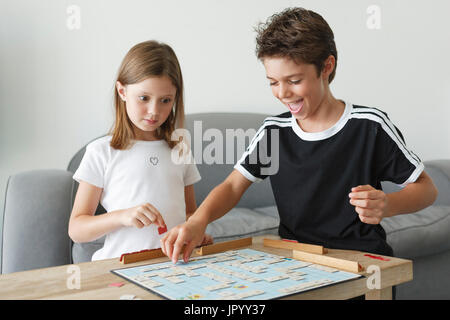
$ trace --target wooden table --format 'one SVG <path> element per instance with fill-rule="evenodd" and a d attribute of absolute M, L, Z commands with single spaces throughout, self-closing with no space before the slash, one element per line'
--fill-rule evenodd
<path fill-rule="evenodd" d="M 60 266 L 6 274 L 0 276 L 0 299 L 58 299 L 81 300 L 89 299 L 96 300 L 118 300 L 122 295 L 131 294 L 142 299 L 160 300 L 162 298 L 119 277 L 110 272 L 110 270 L 153 263 L 166 262 L 168 258 L 164 257 L 125 265 L 120 263 L 118 259 L 113 259 L 69 265 Z M 349 260 L 357 261 L 363 266 L 365 271 L 360 272 L 364 277 L 346 282 L 301 293 L 287 297 L 285 299 L 347 299 L 363 295 L 368 299 L 392 299 L 392 286 L 412 280 L 412 261 L 398 258 L 389 257 L 389 261 L 383 261 L 369 257 L 358 251 L 340 250 L 329 249 L 327 255 L 333 257 Z M 263 238 L 280 239 L 270 235 L 253 237 L 253 244 L 249 248 L 292 258 L 292 250 L 264 247 L 262 243 Z M 367 283 L 372 273 L 365 273 L 371 265 L 380 266 L 380 289 L 369 289 Z M 80 277 L 80 289 L 73 288 L 74 271 L 78 270 Z M 108 285 L 117 282 L 125 282 L 122 287 L 112 287 Z"/>

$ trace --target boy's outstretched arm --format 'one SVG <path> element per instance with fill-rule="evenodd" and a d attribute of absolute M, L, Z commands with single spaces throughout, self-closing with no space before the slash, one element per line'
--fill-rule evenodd
<path fill-rule="evenodd" d="M 195 212 L 186 222 L 171 229 L 161 240 L 161 250 L 176 264 L 183 245 L 186 245 L 183 255 L 183 259 L 186 263 L 195 247 L 201 243 L 207 226 L 211 222 L 223 216 L 235 206 L 252 182 L 247 179 L 238 171 L 234 169 L 230 175 L 219 185 L 213 189 Z"/>
<path fill-rule="evenodd" d="M 382 190 L 378 190 L 369 185 L 353 187 L 349 195 L 351 204 L 355 206 L 355 210 L 358 214 L 361 221 L 368 224 L 379 224 L 383 218 L 389 217 L 406 213 L 412 213 L 428 207 L 436 200 L 438 192 L 431 178 L 424 171 L 414 183 L 410 183 L 400 191 L 388 194 L 385 194 Z"/>

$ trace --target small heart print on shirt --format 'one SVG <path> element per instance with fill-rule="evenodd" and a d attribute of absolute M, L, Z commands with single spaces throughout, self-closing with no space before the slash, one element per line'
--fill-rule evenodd
<path fill-rule="evenodd" d="M 156 166 L 157 165 L 159 161 L 158 157 L 150 157 L 150 161 L 152 165 Z"/>

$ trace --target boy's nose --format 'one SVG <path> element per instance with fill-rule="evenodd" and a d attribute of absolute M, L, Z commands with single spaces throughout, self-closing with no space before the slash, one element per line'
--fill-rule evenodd
<path fill-rule="evenodd" d="M 290 94 L 290 92 L 288 86 L 285 84 L 280 83 L 279 87 L 278 96 L 278 97 L 281 101 L 281 99 L 288 98 Z"/>

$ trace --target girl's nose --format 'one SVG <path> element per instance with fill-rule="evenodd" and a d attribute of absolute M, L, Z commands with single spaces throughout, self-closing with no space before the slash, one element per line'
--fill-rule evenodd
<path fill-rule="evenodd" d="M 157 101 L 154 100 L 150 101 L 147 105 L 147 113 L 152 114 L 157 114 L 158 112 L 158 105 Z"/>

